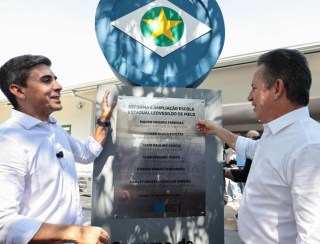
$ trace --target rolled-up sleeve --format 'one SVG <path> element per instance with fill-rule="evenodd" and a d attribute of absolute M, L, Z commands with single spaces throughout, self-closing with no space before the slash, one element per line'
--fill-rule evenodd
<path fill-rule="evenodd" d="M 11 227 L 9 228 L 7 237 L 6 244 L 14 244 L 29 243 L 30 241 L 42 225 L 42 222 L 38 220 L 19 215 L 15 218 L 14 223 L 9 225 Z M 2 243 L 1 240 L 0 243 Z"/>
<path fill-rule="evenodd" d="M 69 137 L 69 142 L 71 146 L 76 162 L 84 164 L 88 164 L 93 162 L 95 158 L 99 156 L 103 148 L 94 138 L 90 136 L 86 141 L 82 142 L 70 136 Z"/>
<path fill-rule="evenodd" d="M 246 158 L 253 159 L 253 157 L 255 153 L 257 145 L 259 140 L 255 140 L 248 138 L 240 136 L 238 136 L 236 143 L 235 150 L 237 154 L 241 158 Z"/>
<path fill-rule="evenodd" d="M 91 135 L 86 142 L 86 144 L 92 154 L 93 154 L 97 157 L 99 156 L 103 148 L 100 143 L 98 143 Z"/>

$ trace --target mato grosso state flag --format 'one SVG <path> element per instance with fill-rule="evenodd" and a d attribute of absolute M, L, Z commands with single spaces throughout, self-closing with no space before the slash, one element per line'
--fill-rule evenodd
<path fill-rule="evenodd" d="M 109 64 L 116 75 L 120 80 L 133 85 L 169 87 L 195 87 L 203 81 L 214 66 L 222 50 L 224 42 L 224 24 L 222 14 L 216 1 L 161 0 L 135 0 L 101 0 L 97 8 L 96 19 L 96 33 L 99 44 Z"/>
<path fill-rule="evenodd" d="M 167 0 L 156 0 L 112 22 L 111 24 L 139 42 L 159 55 L 163 57 L 201 36 L 209 32 L 212 29 Z"/>

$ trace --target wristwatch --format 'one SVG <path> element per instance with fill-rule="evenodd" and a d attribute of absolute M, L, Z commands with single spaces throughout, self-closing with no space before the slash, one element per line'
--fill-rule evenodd
<path fill-rule="evenodd" d="M 96 122 L 96 124 L 102 127 L 109 127 L 110 126 L 110 122 L 108 121 L 102 122 L 104 121 L 102 121 L 98 118 Z"/>

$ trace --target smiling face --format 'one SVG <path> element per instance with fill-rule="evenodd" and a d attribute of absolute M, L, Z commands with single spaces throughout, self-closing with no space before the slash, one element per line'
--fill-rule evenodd
<path fill-rule="evenodd" d="M 9 88 L 14 91 L 19 105 L 18 110 L 43 121 L 48 121 L 49 115 L 53 112 L 61 110 L 62 106 L 60 98 L 60 93 L 62 89 L 61 85 L 57 82 L 56 77 L 51 70 L 50 67 L 44 64 L 38 64 L 31 69 L 28 78 L 26 82 L 27 86 L 25 87 L 13 85 Z"/>
<path fill-rule="evenodd" d="M 248 100 L 251 101 L 254 108 L 253 110 L 256 114 L 256 118 L 263 123 L 267 123 L 274 119 L 273 113 L 273 109 L 272 109 L 274 104 L 273 101 L 274 101 L 273 96 L 274 95 L 272 86 L 269 90 L 267 87 L 262 77 L 262 73 L 263 65 L 262 65 L 260 66 L 259 66 L 254 74 L 252 81 L 251 90 L 248 96 Z"/>

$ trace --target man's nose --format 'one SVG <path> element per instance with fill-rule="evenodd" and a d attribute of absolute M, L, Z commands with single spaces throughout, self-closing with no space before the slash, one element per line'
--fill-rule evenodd
<path fill-rule="evenodd" d="M 252 101 L 253 100 L 252 96 L 252 92 L 250 91 L 247 98 L 248 101 Z"/>
<path fill-rule="evenodd" d="M 62 87 L 59 82 L 55 79 L 54 82 L 54 90 L 58 90 L 61 91 L 62 89 Z"/>

